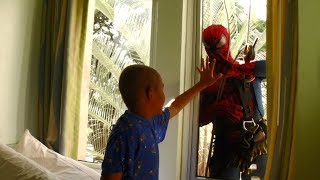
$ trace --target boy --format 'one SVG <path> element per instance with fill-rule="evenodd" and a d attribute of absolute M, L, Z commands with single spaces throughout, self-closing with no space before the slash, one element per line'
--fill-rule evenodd
<path fill-rule="evenodd" d="M 110 137 L 108 141 L 105 156 L 102 165 L 102 174 L 101 179 L 110 179 L 114 180 L 119 179 L 158 179 L 159 155 L 158 144 L 164 140 L 168 124 L 170 118 L 174 117 L 197 93 L 216 82 L 221 77 L 220 73 L 218 76 L 214 75 L 214 67 L 215 61 L 211 64 L 207 61 L 201 60 L 201 68 L 196 68 L 200 74 L 200 81 L 187 91 L 177 97 L 173 103 L 168 107 L 163 109 L 165 98 L 163 90 L 164 86 L 160 74 L 155 70 L 147 66 L 141 65 L 133 65 L 129 66 L 122 71 L 119 81 L 119 89 L 122 97 L 128 109 L 119 119 L 112 130 Z"/>

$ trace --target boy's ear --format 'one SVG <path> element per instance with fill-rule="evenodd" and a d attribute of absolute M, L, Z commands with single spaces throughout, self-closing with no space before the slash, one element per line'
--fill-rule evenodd
<path fill-rule="evenodd" d="M 149 101 L 152 97 L 153 95 L 153 89 L 150 87 L 149 86 L 146 90 L 146 96 Z"/>

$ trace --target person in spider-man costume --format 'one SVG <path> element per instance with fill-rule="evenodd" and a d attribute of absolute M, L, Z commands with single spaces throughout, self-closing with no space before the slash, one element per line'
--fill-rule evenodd
<path fill-rule="evenodd" d="M 252 156 L 255 152 L 253 143 L 251 148 L 247 149 L 240 146 L 243 141 L 244 133 L 242 126 L 244 116 L 243 103 L 240 96 L 239 87 L 244 80 L 244 74 L 251 83 L 252 89 L 250 100 L 247 105 L 251 112 L 252 118 L 256 123 L 263 118 L 264 114 L 262 102 L 261 87 L 261 81 L 265 78 L 265 61 L 253 61 L 241 64 L 234 60 L 229 51 L 230 45 L 230 35 L 224 26 L 215 24 L 206 28 L 202 34 L 204 46 L 210 61 L 216 58 L 215 73 L 222 73 L 224 80 L 222 79 L 218 82 L 202 91 L 200 97 L 199 125 L 203 126 L 214 121 L 216 127 L 215 130 L 214 152 L 209 164 L 210 177 L 221 179 L 240 179 L 240 172 L 248 172 L 247 169 L 250 165 Z M 265 169 L 266 155 L 261 156 L 255 155 L 257 161 L 258 171 L 251 174 L 259 177 L 263 179 Z M 266 154 L 265 147 L 264 150 L 257 151 L 258 154 Z M 251 178 L 247 175 L 243 175 L 242 179 Z M 262 128 L 266 135 L 266 125 Z M 249 56 L 250 60 L 255 58 Z"/>

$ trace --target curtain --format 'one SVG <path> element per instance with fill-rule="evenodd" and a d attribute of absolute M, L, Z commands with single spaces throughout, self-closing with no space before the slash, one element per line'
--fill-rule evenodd
<path fill-rule="evenodd" d="M 296 98 L 297 94 L 296 87 L 297 83 L 298 47 L 298 4 L 297 0 L 287 0 L 283 1 L 273 0 L 268 0 L 267 37 L 267 76 L 268 86 L 267 88 L 268 98 L 267 102 L 268 106 L 268 130 L 269 134 L 268 139 L 268 160 L 265 178 L 268 179 L 293 179 L 295 171 L 295 149 L 296 127 Z"/>
<path fill-rule="evenodd" d="M 40 136 L 39 139 L 50 148 L 60 153 L 73 158 L 77 157 L 79 136 L 80 110 L 81 95 L 84 58 L 84 52 L 87 22 L 88 8 L 88 0 L 45 0 L 42 15 L 41 54 L 39 78 L 40 87 L 38 101 L 38 128 Z"/>

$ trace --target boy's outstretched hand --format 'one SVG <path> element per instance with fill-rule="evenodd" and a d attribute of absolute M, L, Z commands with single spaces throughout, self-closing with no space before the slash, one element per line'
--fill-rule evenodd
<path fill-rule="evenodd" d="M 209 63 L 209 58 L 207 57 L 205 61 L 202 57 L 201 62 L 201 68 L 197 67 L 197 69 L 200 74 L 200 79 L 199 83 L 200 83 L 206 86 L 209 86 L 213 84 L 222 77 L 222 75 L 221 73 L 217 75 L 214 72 L 215 65 L 216 61 L 215 59 L 211 62 L 213 63 Z"/>
<path fill-rule="evenodd" d="M 201 63 L 201 68 L 196 67 L 198 68 L 197 69 L 200 74 L 200 81 L 193 86 L 182 94 L 175 98 L 175 99 L 169 107 L 170 114 L 170 118 L 171 118 L 177 114 L 188 102 L 190 102 L 195 95 L 200 92 L 207 87 L 215 83 L 218 79 L 222 77 L 222 73 L 217 75 L 214 73 L 215 61 L 216 63 L 215 59 L 212 63 L 209 63 L 209 59 L 207 58 L 205 62 L 202 58 Z"/>

